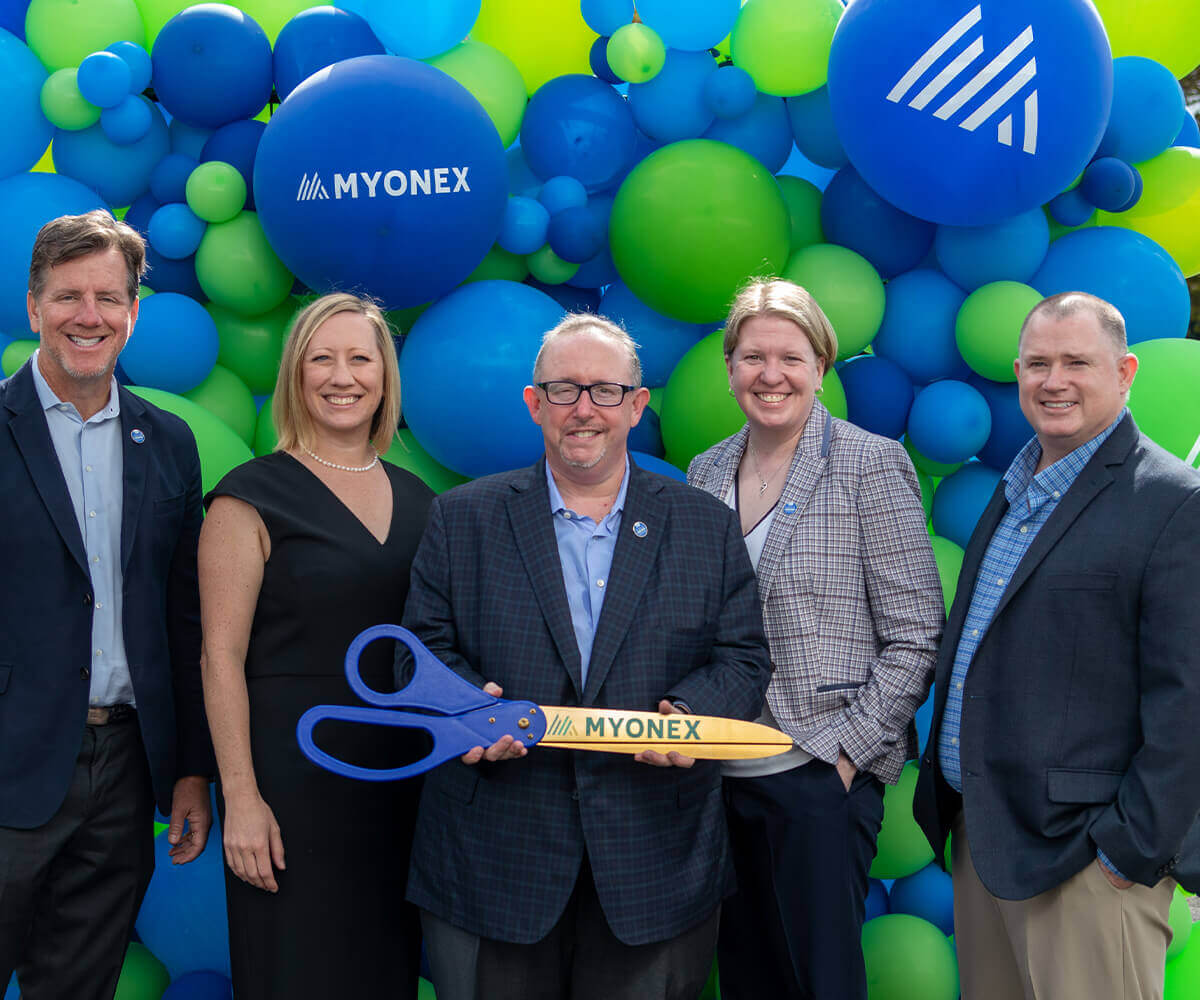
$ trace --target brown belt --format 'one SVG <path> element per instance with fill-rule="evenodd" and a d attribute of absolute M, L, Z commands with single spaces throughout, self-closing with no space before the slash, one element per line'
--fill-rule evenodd
<path fill-rule="evenodd" d="M 86 720 L 86 724 L 90 726 L 102 726 L 132 720 L 136 714 L 136 709 L 131 704 L 118 704 L 111 706 L 92 706 L 88 708 Z"/>

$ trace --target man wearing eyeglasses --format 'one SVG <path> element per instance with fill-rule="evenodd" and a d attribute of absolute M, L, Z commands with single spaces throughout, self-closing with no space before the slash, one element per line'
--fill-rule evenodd
<path fill-rule="evenodd" d="M 754 575 L 732 511 L 700 491 L 640 469 L 628 459 L 627 438 L 648 404 L 635 346 L 624 330 L 595 315 L 572 315 L 546 334 L 523 397 L 545 440 L 545 458 L 530 468 L 477 480 L 437 498 L 415 563 L 404 623 L 453 669 L 493 694 L 535 702 L 753 718 L 761 704 L 771 669 L 757 602 Z M 425 940 L 439 1000 L 689 998 L 697 996 L 711 968 L 720 902 L 733 883 L 717 765 L 675 753 L 626 755 L 528 750 L 508 735 L 426 775 L 408 891 L 423 912 Z"/>

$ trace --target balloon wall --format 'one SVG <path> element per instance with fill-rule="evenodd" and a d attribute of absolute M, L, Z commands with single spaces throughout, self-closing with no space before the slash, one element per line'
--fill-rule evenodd
<path fill-rule="evenodd" d="M 621 321 L 640 344 L 653 406 L 631 442 L 646 464 L 677 470 L 743 422 L 727 391 L 719 329 L 732 295 L 751 276 L 785 275 L 810 289 L 834 323 L 842 353 L 822 396 L 831 412 L 904 443 L 918 469 L 946 600 L 952 599 L 964 545 L 1002 472 L 1031 433 L 1018 405 L 1012 363 L 1021 320 L 1044 294 L 1087 289 L 1119 305 L 1141 364 L 1129 404 L 1146 433 L 1192 465 L 1200 459 L 1200 343 L 1185 339 L 1191 310 L 1185 278 L 1200 272 L 1200 135 L 1176 80 L 1200 64 L 1200 16 L 1194 0 L 1010 0 L 971 7 L 947 0 L 641 0 L 569 0 L 346 0 L 339 8 L 282 0 L 188 6 L 175 0 L 17 0 L 0 4 L 0 365 L 10 374 L 32 351 L 24 305 L 29 252 L 38 227 L 54 216 L 106 206 L 148 236 L 150 265 L 139 322 L 118 373 L 148 399 L 182 416 L 197 434 L 206 488 L 237 463 L 274 446 L 268 401 L 291 317 L 313 295 L 337 289 L 373 294 L 388 310 L 400 340 L 405 423 L 389 456 L 439 489 L 532 461 L 542 444 L 520 401 L 540 335 L 567 310 L 592 309 Z M 956 996 L 949 884 L 910 819 L 912 771 L 888 794 L 865 946 L 873 1000 Z M 197 865 L 156 875 L 118 997 L 228 997 L 221 946 L 219 841 Z M 1168 970 L 1168 996 L 1200 990 L 1200 951 L 1179 947 Z"/>

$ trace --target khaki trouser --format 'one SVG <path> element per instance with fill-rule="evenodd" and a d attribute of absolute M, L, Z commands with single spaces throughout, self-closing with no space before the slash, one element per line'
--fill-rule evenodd
<path fill-rule="evenodd" d="M 996 898 L 981 883 L 971 860 L 961 812 L 953 827 L 952 856 L 956 942 L 963 1000 L 1162 1000 L 1165 954 L 1171 938 L 1167 915 L 1176 883 L 1165 877 L 1153 889 L 1136 883 L 1124 891 L 1113 886 L 1095 861 L 1057 887 L 1022 901 Z"/>

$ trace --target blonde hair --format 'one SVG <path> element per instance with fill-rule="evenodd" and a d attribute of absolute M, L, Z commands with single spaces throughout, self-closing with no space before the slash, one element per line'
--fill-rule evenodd
<path fill-rule="evenodd" d="M 327 320 L 344 312 L 362 315 L 373 329 L 383 368 L 382 398 L 371 422 L 370 441 L 381 454 L 390 448 L 399 422 L 401 403 L 397 356 L 390 328 L 375 300 L 348 293 L 332 293 L 316 299 L 296 316 L 284 346 L 272 404 L 272 414 L 278 436 L 277 451 L 314 447 L 312 421 L 304 402 L 302 388 L 303 361 L 313 336 Z"/>
<path fill-rule="evenodd" d="M 823 361 L 825 371 L 830 371 L 837 357 L 838 347 L 836 335 L 830 322 L 818 303 L 805 288 L 783 279 L 754 280 L 741 289 L 734 300 L 726 321 L 722 348 L 727 359 L 731 356 L 739 343 L 742 325 L 751 318 L 767 315 L 774 315 L 792 321 L 809 341 L 817 358 Z"/>

